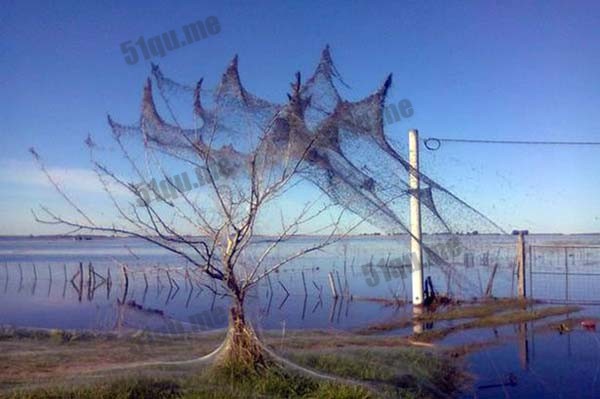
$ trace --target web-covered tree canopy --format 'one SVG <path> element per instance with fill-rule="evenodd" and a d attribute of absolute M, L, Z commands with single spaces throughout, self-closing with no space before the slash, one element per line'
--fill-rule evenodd
<path fill-rule="evenodd" d="M 359 101 L 349 101 L 342 99 L 336 86 L 341 80 L 327 46 L 312 76 L 302 83 L 299 74 L 286 104 L 274 104 L 248 92 L 240 81 L 237 56 L 231 62 L 215 91 L 203 89 L 203 78 L 194 86 L 178 83 L 164 76 L 158 66 L 153 66 L 152 75 L 144 89 L 141 117 L 138 124 L 129 127 L 108 119 L 116 137 L 136 135 L 143 139 L 146 146 L 180 157 L 201 156 L 209 158 L 221 176 L 229 177 L 242 175 L 252 168 L 272 168 L 278 164 L 301 160 L 300 176 L 315 185 L 336 203 L 389 233 L 409 233 L 409 173 L 418 173 L 421 180 L 420 194 L 424 233 L 450 233 L 476 230 L 481 233 L 497 233 L 503 230 L 474 208 L 422 172 L 412 171 L 408 162 L 389 141 L 384 131 L 384 108 L 388 91 L 392 83 L 392 75 L 388 76 L 375 92 Z M 188 127 L 181 126 L 172 108 L 172 104 L 182 99 L 192 105 L 196 124 Z M 162 99 L 172 119 L 169 123 L 157 112 L 156 97 Z M 425 252 L 436 259 L 435 253 L 426 247 Z M 153 85 L 158 88 L 158 94 L 153 92 Z"/>

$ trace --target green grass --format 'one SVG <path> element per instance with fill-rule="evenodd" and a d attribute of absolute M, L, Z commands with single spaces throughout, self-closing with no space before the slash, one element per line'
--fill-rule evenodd
<path fill-rule="evenodd" d="M 459 331 L 478 328 L 495 327 L 508 324 L 522 323 L 565 314 L 578 312 L 582 308 L 575 306 L 556 306 L 530 310 L 520 310 L 512 312 L 502 312 L 497 314 L 493 314 L 450 327 L 425 331 L 412 336 L 419 341 L 429 342 L 441 339 L 452 333 Z"/>
<path fill-rule="evenodd" d="M 100 339 L 108 340 L 116 338 L 116 336 L 112 334 L 103 334 L 86 331 L 79 332 L 54 329 L 49 330 L 41 329 L 28 329 L 22 328 L 0 327 L 0 341 L 13 340 L 29 340 L 27 339 L 42 340 L 51 339 L 60 342 L 85 341 Z"/>
<path fill-rule="evenodd" d="M 437 321 L 466 319 L 487 317 L 496 313 L 519 308 L 524 308 L 528 305 L 536 303 L 530 300 L 511 298 L 490 298 L 479 302 L 463 303 L 455 303 L 446 306 L 440 305 L 433 309 L 428 310 L 421 315 L 410 318 L 405 318 L 373 324 L 356 332 L 359 334 L 368 335 L 410 327 L 416 322 L 421 322 L 425 323 Z"/>
<path fill-rule="evenodd" d="M 181 397 L 181 388 L 177 383 L 170 381 L 155 380 L 147 378 L 141 379 L 122 379 L 107 383 L 99 383 L 89 386 L 40 388 L 29 391 L 27 390 L 17 391 L 4 397 L 8 398 L 31 399 L 111 399 L 157 398 L 155 399 L 177 398 Z"/>
<path fill-rule="evenodd" d="M 144 377 L 138 378 L 134 377 L 111 380 L 78 386 L 61 386 L 17 391 L 3 397 L 18 399 L 50 399 L 69 398 L 95 399 L 180 398 L 184 399 L 191 398 L 272 398 L 375 398 L 368 390 L 360 387 L 316 380 L 291 373 L 275 368 L 270 368 L 259 375 L 228 369 L 207 370 L 194 377 L 159 379 Z"/>
<path fill-rule="evenodd" d="M 188 398 L 230 398 L 262 397 L 285 398 L 369 398 L 374 397 L 370 391 L 361 386 L 314 379 L 283 369 L 275 364 L 259 373 L 254 372 L 232 366 L 210 369 L 197 380 L 183 397 Z M 202 390 L 198 390 L 199 386 L 206 387 Z"/>
<path fill-rule="evenodd" d="M 450 395 L 457 392 L 466 380 L 457 367 L 446 358 L 425 350 L 424 349 L 406 348 L 356 348 L 345 350 L 310 351 L 289 353 L 288 357 L 303 366 L 345 378 L 367 382 L 376 388 L 382 396 L 398 397 L 433 398 Z"/>
<path fill-rule="evenodd" d="M 182 339 L 178 337 L 141 334 L 123 335 L 55 330 L 0 329 L 0 397 L 13 398 L 319 398 L 377 398 L 381 397 L 432 398 L 456 394 L 468 379 L 452 359 L 472 349 L 435 351 L 412 347 L 406 337 L 359 335 L 345 332 L 315 331 L 288 331 L 284 342 L 279 334 L 265 333 L 266 342 L 281 349 L 283 355 L 301 366 L 341 379 L 335 382 L 315 378 L 276 366 L 257 372 L 237 368 L 233 365 L 216 369 L 195 366 L 143 367 L 126 371 L 112 370 L 113 366 L 150 360 L 182 360 L 200 356 L 211 351 L 222 341 L 222 334 L 203 334 Z M 525 309 L 527 302 L 510 300 L 488 300 L 474 305 L 444 307 L 445 311 L 421 315 L 418 320 L 424 322 L 457 319 L 465 321 L 454 326 L 424 332 L 413 337 L 420 341 L 430 341 L 442 338 L 456 331 L 518 323 L 576 312 L 581 309 L 573 306 L 560 306 Z"/>
<path fill-rule="evenodd" d="M 5 335 L 0 342 L 0 397 L 13 398 L 262 398 L 364 398 L 397 397 L 430 398 L 455 392 L 464 377 L 455 363 L 447 357 L 425 350 L 408 347 L 405 339 L 389 337 L 364 337 L 346 333 L 289 331 L 282 354 L 298 364 L 324 374 L 341 377 L 340 381 L 317 379 L 280 366 L 274 366 L 258 372 L 238 368 L 234 365 L 215 369 L 197 365 L 155 366 L 123 370 L 107 370 L 102 367 L 140 361 L 149 358 L 174 358 L 178 353 L 180 359 L 192 357 L 191 352 L 206 353 L 219 344 L 219 336 L 199 338 L 194 341 L 180 342 L 176 339 L 155 340 L 141 351 L 136 342 L 139 336 L 120 337 L 90 336 L 83 340 L 66 339 L 67 335 L 56 332 L 45 333 L 21 331 Z M 281 343 L 280 336 L 267 334 L 265 340 L 278 347 Z"/>
<path fill-rule="evenodd" d="M 434 398 L 448 395 L 457 391 L 457 381 L 461 381 L 457 369 L 432 355 L 415 350 L 391 351 L 355 350 L 341 354 L 310 352 L 292 355 L 292 359 L 305 366 L 345 378 L 357 379 L 374 387 L 371 389 L 357 385 L 314 379 L 273 366 L 258 374 L 231 367 L 206 370 L 193 377 L 160 379 L 131 377 L 77 386 L 63 386 L 16 391 L 4 397 L 18 399 L 57 399 L 62 398 L 105 399 L 166 398 L 213 398 L 345 398 L 349 399 L 397 397 L 408 398 Z"/>
<path fill-rule="evenodd" d="M 511 309 L 526 308 L 526 306 L 535 303 L 530 300 L 514 298 L 494 298 L 487 299 L 477 303 L 464 305 L 451 305 L 447 310 L 439 312 L 427 312 L 415 318 L 418 321 L 429 322 L 445 320 L 451 320 L 487 317 L 496 313 L 506 311 Z"/>

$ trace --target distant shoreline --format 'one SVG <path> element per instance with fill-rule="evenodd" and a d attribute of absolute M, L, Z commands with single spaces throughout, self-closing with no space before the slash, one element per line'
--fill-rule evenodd
<path fill-rule="evenodd" d="M 82 241 L 118 239 L 137 238 L 132 236 L 87 235 L 0 235 L 0 240 L 15 239 L 48 240 L 67 240 Z M 502 236 L 511 234 L 491 233 L 465 234 L 453 233 L 423 233 L 424 236 L 447 236 L 451 235 L 466 236 Z M 530 235 L 537 236 L 600 236 L 600 232 L 595 232 L 591 233 L 530 233 Z M 359 234 L 349 235 L 348 238 L 373 237 L 404 237 L 409 235 L 407 233 L 399 234 L 383 234 L 372 233 L 368 234 Z M 326 235 L 299 234 L 294 236 L 296 238 L 321 237 L 325 237 Z M 276 235 L 255 235 L 255 238 L 269 239 L 277 237 Z M 199 236 L 187 236 L 191 238 Z"/>

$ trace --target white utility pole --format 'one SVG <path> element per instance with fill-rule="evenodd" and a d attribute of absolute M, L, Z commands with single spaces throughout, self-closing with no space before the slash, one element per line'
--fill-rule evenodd
<path fill-rule="evenodd" d="M 414 129 L 409 130 L 409 161 L 411 168 L 409 175 L 410 203 L 410 221 L 411 243 L 412 287 L 412 297 L 413 305 L 422 305 L 423 301 L 423 270 L 422 266 L 421 223 L 420 190 L 419 163 L 419 146 L 418 131 Z"/>

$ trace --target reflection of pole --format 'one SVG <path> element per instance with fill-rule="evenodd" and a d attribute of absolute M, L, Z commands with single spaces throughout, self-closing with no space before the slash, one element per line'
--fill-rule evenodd
<path fill-rule="evenodd" d="M 567 351 L 568 357 L 571 357 L 572 355 L 571 335 L 572 334 L 567 334 Z"/>
<path fill-rule="evenodd" d="M 423 332 L 423 322 L 419 319 L 423 312 L 423 307 L 421 306 L 414 306 L 413 309 L 413 333 L 415 334 L 419 334 Z"/>
<path fill-rule="evenodd" d="M 409 131 L 409 160 L 411 169 L 409 175 L 410 203 L 410 219 L 411 241 L 412 288 L 413 305 L 422 305 L 423 301 L 423 282 L 422 259 L 421 234 L 420 184 L 419 173 L 419 152 L 418 131 L 413 129 Z"/>
<path fill-rule="evenodd" d="M 528 334 L 527 323 L 521 323 L 517 325 L 518 330 L 519 350 L 519 357 L 521 366 L 523 370 L 527 370 L 529 362 L 529 351 Z"/>

